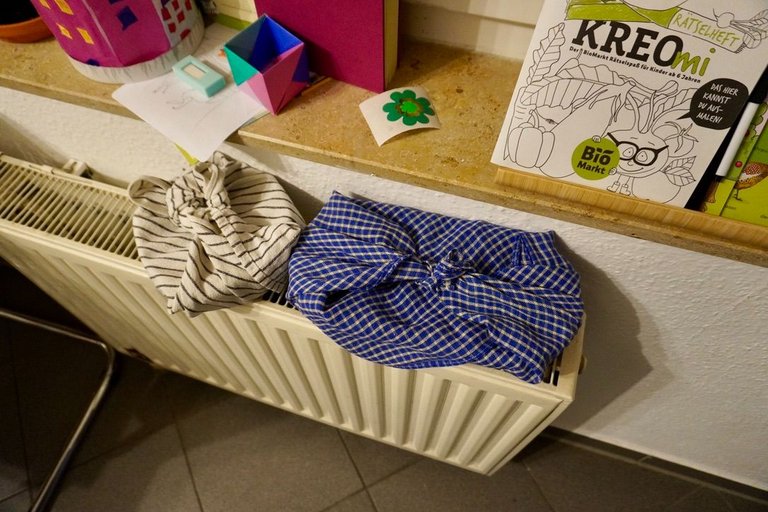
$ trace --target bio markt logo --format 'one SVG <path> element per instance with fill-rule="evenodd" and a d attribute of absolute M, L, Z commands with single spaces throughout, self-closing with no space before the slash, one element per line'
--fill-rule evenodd
<path fill-rule="evenodd" d="M 619 163 L 620 157 L 616 144 L 607 137 L 593 137 L 585 140 L 578 145 L 573 152 L 571 161 L 573 170 L 581 177 L 587 180 L 600 180 L 608 177 L 615 169 Z"/>

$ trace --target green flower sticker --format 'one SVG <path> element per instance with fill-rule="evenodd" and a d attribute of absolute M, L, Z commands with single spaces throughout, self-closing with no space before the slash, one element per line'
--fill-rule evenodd
<path fill-rule="evenodd" d="M 427 115 L 435 115 L 428 99 L 424 97 L 417 97 L 415 91 L 407 89 L 400 92 L 396 91 L 389 96 L 394 102 L 384 104 L 382 108 L 384 112 L 387 112 L 387 120 L 391 122 L 396 122 L 400 119 L 407 126 L 412 126 L 418 123 L 428 124 L 429 122 Z"/>
<path fill-rule="evenodd" d="M 432 129 L 437 129 L 441 127 L 441 123 L 432 105 L 427 92 L 422 86 L 412 85 L 383 92 L 367 99 L 359 105 L 360 110 L 367 123 L 376 142 L 380 146 L 392 138 L 411 130 Z"/>

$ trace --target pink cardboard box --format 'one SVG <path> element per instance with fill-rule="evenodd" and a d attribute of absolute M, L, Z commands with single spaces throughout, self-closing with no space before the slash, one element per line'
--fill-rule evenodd
<path fill-rule="evenodd" d="M 230 64 L 234 79 L 240 89 L 258 100 L 272 113 L 276 114 L 295 96 L 309 84 L 309 74 L 308 61 L 304 43 L 297 38 L 265 14 L 224 45 L 224 49 Z"/>

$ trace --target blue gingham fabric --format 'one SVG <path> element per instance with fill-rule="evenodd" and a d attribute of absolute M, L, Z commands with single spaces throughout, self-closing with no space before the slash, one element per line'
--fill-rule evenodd
<path fill-rule="evenodd" d="M 506 371 L 530 383 L 540 382 L 546 369 L 577 333 L 583 313 L 578 273 L 555 249 L 553 232 L 532 233 L 478 221 L 463 220 L 399 206 L 354 199 L 335 193 L 302 235 L 289 261 L 288 300 L 341 347 L 365 359 L 398 368 L 425 368 L 474 363 Z"/>

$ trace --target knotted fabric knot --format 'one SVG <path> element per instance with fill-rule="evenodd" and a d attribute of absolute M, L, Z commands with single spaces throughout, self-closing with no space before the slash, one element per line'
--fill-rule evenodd
<path fill-rule="evenodd" d="M 133 217 L 134 237 L 140 259 L 153 283 L 166 298 L 169 312 L 185 311 L 190 317 L 208 311 L 252 302 L 268 291 L 282 293 L 287 286 L 287 267 L 291 249 L 296 242 L 304 222 L 290 199 L 271 173 L 248 166 L 217 152 L 209 162 L 201 162 L 171 181 L 149 176 L 142 177 L 129 186 L 129 195 L 138 206 Z"/>
<path fill-rule="evenodd" d="M 223 188 L 209 195 L 205 199 L 205 203 L 207 207 L 211 209 L 229 208 L 229 198 L 226 189 Z"/>
<path fill-rule="evenodd" d="M 195 191 L 191 190 L 178 190 L 171 187 L 166 192 L 166 197 L 168 208 L 168 217 L 175 226 L 190 229 L 194 226 L 190 218 L 205 220 L 209 220 L 208 210 L 205 199 Z"/>
<path fill-rule="evenodd" d="M 420 282 L 435 292 L 440 289 L 449 289 L 454 281 L 466 273 L 474 270 L 474 267 L 465 258 L 461 251 L 453 249 L 446 256 L 439 260 L 436 264 L 429 263 L 425 264 L 430 274 L 426 279 Z"/>
<path fill-rule="evenodd" d="M 197 232 L 201 229 L 209 230 L 210 222 L 219 218 L 229 209 L 229 197 L 224 184 L 225 173 L 216 164 L 209 162 L 202 162 L 196 166 L 193 172 L 186 179 L 178 180 L 171 185 L 165 192 L 168 216 L 172 223 L 178 227 Z"/>

